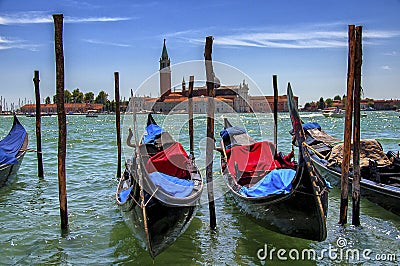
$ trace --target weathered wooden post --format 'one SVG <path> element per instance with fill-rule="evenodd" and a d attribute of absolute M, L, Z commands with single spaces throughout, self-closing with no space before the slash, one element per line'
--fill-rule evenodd
<path fill-rule="evenodd" d="M 277 154 L 278 146 L 277 136 L 278 124 L 278 102 L 278 90 L 277 79 L 277 75 L 273 75 L 273 80 L 274 98 L 274 136 L 275 154 L 275 155 Z"/>
<path fill-rule="evenodd" d="M 355 38 L 354 25 L 349 25 L 348 30 L 349 45 L 348 62 L 347 86 L 346 109 L 345 119 L 344 140 L 344 152 L 341 175 L 341 192 L 340 213 L 339 224 L 343 225 L 347 223 L 348 197 L 348 182 L 350 161 L 351 147 L 352 123 L 353 98 L 354 82 L 354 68 L 355 62 L 354 58 L 355 52 Z"/>
<path fill-rule="evenodd" d="M 43 162 L 42 154 L 41 133 L 41 111 L 40 94 L 39 81 L 40 83 L 39 76 L 39 71 L 35 69 L 34 74 L 34 78 L 33 78 L 35 89 L 36 112 L 36 132 L 37 152 L 38 173 L 38 177 L 44 177 Z"/>
<path fill-rule="evenodd" d="M 64 106 L 64 65 L 63 42 L 63 14 L 55 14 L 53 15 L 55 30 L 55 45 L 56 67 L 56 89 L 57 109 L 59 130 L 58 145 L 58 171 L 59 193 L 61 224 L 61 228 L 65 234 L 68 229 L 68 218 L 67 203 L 66 180 L 65 162 L 66 158 L 66 136 L 67 132 L 66 127 L 66 116 Z"/>
<path fill-rule="evenodd" d="M 206 37 L 205 51 L 204 55 L 205 59 L 207 92 L 208 101 L 207 114 L 207 132 L 206 155 L 206 178 L 208 195 L 210 218 L 210 227 L 215 230 L 216 226 L 216 216 L 214 199 L 213 186 L 213 151 L 215 146 L 214 137 L 214 115 L 215 107 L 214 98 L 215 94 L 214 89 L 214 84 L 215 76 L 213 71 L 212 60 L 211 53 L 212 55 L 212 49 L 213 37 L 211 36 Z"/>
<path fill-rule="evenodd" d="M 121 162 L 122 158 L 121 143 L 121 138 L 120 119 L 120 104 L 119 85 L 119 72 L 114 72 L 115 90 L 116 111 L 116 123 L 117 139 L 118 159 L 117 174 L 117 178 L 121 178 Z"/>
<path fill-rule="evenodd" d="M 190 147 L 189 152 L 190 150 L 190 154 L 194 159 L 194 138 L 193 133 L 194 135 L 193 120 L 193 96 L 194 80 L 194 76 L 190 76 L 189 84 L 188 99 L 188 105 L 189 125 L 189 131 L 190 143 Z"/>
<path fill-rule="evenodd" d="M 354 74 L 355 78 L 354 83 L 354 120 L 353 143 L 353 169 L 352 192 L 352 224 L 356 226 L 360 225 L 360 162 L 360 111 L 361 89 L 361 76 L 362 54 L 362 26 L 357 26 L 356 31 L 355 62 L 355 69 Z"/>

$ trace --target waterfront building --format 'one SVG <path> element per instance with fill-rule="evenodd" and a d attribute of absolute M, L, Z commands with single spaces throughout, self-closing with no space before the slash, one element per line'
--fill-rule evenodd
<path fill-rule="evenodd" d="M 187 112 L 187 105 L 185 102 L 188 97 L 188 91 L 184 77 L 179 91 L 175 88 L 172 92 L 171 85 L 171 75 L 170 60 L 164 38 L 164 42 L 161 56 L 159 61 L 160 65 L 159 75 L 160 81 L 160 97 L 155 99 L 147 99 L 144 106 L 145 110 L 162 113 L 179 112 Z M 238 85 L 223 85 L 215 90 L 215 101 L 216 112 L 251 112 L 251 107 L 249 97 L 249 88 L 244 79 L 243 82 Z M 205 112 L 207 103 L 206 98 L 207 90 L 206 85 L 199 87 L 195 87 L 193 91 L 194 107 L 194 112 Z"/>
<path fill-rule="evenodd" d="M 78 103 L 65 103 L 64 106 L 66 114 L 71 113 L 87 113 L 89 109 L 90 110 L 96 110 L 97 112 L 101 112 L 103 108 L 103 104 Z M 42 113 L 51 114 L 57 114 L 57 105 L 55 104 L 40 104 L 41 110 Z M 21 107 L 21 112 L 26 114 L 35 113 L 36 111 L 36 104 L 26 104 Z"/>
<path fill-rule="evenodd" d="M 257 113 L 272 112 L 274 111 L 274 96 L 250 96 L 250 102 L 252 110 L 252 111 Z M 288 100 L 287 95 L 281 95 L 283 96 L 278 96 L 278 100 L 277 111 L 280 112 L 287 112 L 289 111 L 288 104 Z M 296 106 L 298 106 L 298 97 L 294 95 L 294 98 Z"/>
<path fill-rule="evenodd" d="M 162 50 L 162 54 L 159 62 L 160 64 L 159 73 L 160 71 L 160 96 L 164 95 L 171 92 L 171 75 L 170 62 L 170 58 L 169 58 L 166 46 L 166 39 L 164 39 L 163 49 Z"/>
<path fill-rule="evenodd" d="M 400 100 L 374 100 L 373 102 L 375 110 L 395 110 L 399 108 L 400 108 Z"/>

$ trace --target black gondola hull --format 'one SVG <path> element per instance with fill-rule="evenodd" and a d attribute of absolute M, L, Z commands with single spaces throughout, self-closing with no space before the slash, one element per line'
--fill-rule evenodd
<path fill-rule="evenodd" d="M 15 164 L 1 165 L 0 168 L 0 187 L 8 183 L 10 183 L 14 181 L 17 175 L 17 173 L 20 167 L 23 160 L 24 156 L 26 152 L 22 152 L 17 158 L 17 163 Z"/>
<path fill-rule="evenodd" d="M 16 136 L 21 137 L 25 134 L 25 136 L 17 154 L 15 156 L 16 160 L 16 164 L 0 164 L 0 187 L 4 186 L 5 184 L 10 183 L 14 181 L 17 175 L 17 173 L 21 165 L 27 149 L 29 140 L 28 135 L 16 116 L 14 114 L 13 126 L 10 131 L 9 135 L 5 137 L 2 141 L 9 137 L 16 138 Z M 17 130 L 18 133 L 15 133 L 14 129 L 18 126 L 20 127 L 19 131 Z M 6 144 L 6 149 L 9 149 Z"/>
<path fill-rule="evenodd" d="M 318 241 L 322 241 L 326 239 L 326 228 L 320 226 L 325 222 L 321 220 L 321 216 L 316 214 L 319 210 L 314 205 L 310 206 L 309 202 L 313 200 L 313 197 L 304 194 L 296 193 L 288 199 L 279 203 L 271 204 L 261 200 L 257 202 L 251 202 L 235 195 L 234 197 L 242 212 L 243 212 L 250 216 L 253 221 L 267 229 L 283 234 L 294 237 Z"/>
<path fill-rule="evenodd" d="M 290 194 L 265 197 L 257 197 L 253 198 L 243 196 L 236 192 L 233 188 L 228 185 L 230 193 L 233 197 L 241 211 L 247 215 L 258 224 L 270 230 L 283 234 L 294 237 L 318 241 L 323 241 L 327 237 L 326 222 L 326 216 L 328 205 L 328 191 L 321 190 L 321 194 L 317 199 L 312 190 L 311 183 L 307 181 L 309 177 L 303 176 L 301 182 Z M 228 184 L 232 182 L 232 178 L 228 172 L 223 175 L 227 180 Z M 300 170 L 305 175 L 307 172 Z"/>
<path fill-rule="evenodd" d="M 153 258 L 155 257 L 171 245 L 185 232 L 197 209 L 197 205 L 191 206 L 170 206 L 151 196 L 149 193 L 145 192 L 145 198 L 148 200 L 144 209 L 136 202 L 140 202 L 139 191 L 139 187 L 136 183 L 133 188 L 137 188 L 131 193 L 132 197 L 123 204 L 120 204 L 120 210 L 125 222 L 132 231 L 134 236 L 142 243 L 142 247 L 148 250 L 148 251 Z M 147 225 L 147 234 L 145 228 Z M 146 226 L 144 221 L 146 218 Z"/>

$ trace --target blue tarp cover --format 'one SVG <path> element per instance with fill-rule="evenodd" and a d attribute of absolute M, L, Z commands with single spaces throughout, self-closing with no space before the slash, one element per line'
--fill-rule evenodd
<path fill-rule="evenodd" d="M 236 126 L 232 126 L 234 127 L 231 127 L 224 129 L 220 131 L 220 136 L 221 136 L 223 140 L 227 140 L 230 141 L 230 136 L 233 136 L 242 134 L 246 133 L 246 130 L 242 128 Z"/>
<path fill-rule="evenodd" d="M 302 125 L 304 130 L 307 130 L 317 128 L 319 130 L 321 130 L 321 126 L 316 122 L 307 122 L 309 123 L 305 123 Z"/>
<path fill-rule="evenodd" d="M 3 164 L 15 164 L 17 163 L 17 159 L 15 158 L 21 148 L 23 144 L 26 133 L 25 129 L 24 128 L 21 124 L 18 123 L 13 126 L 8 135 L 2 140 L 0 142 L 0 165 Z"/>
<path fill-rule="evenodd" d="M 124 190 L 119 193 L 120 202 L 123 203 L 127 200 L 131 191 L 133 187 L 129 187 L 128 189 Z"/>
<path fill-rule="evenodd" d="M 146 133 L 148 133 L 143 136 L 143 143 L 153 143 L 156 137 L 160 135 L 163 131 L 163 129 L 157 125 L 153 124 L 150 124 L 150 125 L 146 127 Z"/>
<path fill-rule="evenodd" d="M 266 196 L 274 194 L 286 194 L 290 192 L 292 188 L 292 184 L 291 183 L 296 175 L 296 171 L 289 169 L 275 169 L 269 173 L 262 179 L 254 185 L 252 187 L 248 188 L 244 186 L 240 189 L 239 193 L 243 196 L 250 197 L 259 197 Z"/>
<path fill-rule="evenodd" d="M 183 198 L 189 196 L 193 190 L 194 182 L 191 180 L 182 179 L 159 172 L 153 172 L 149 174 L 149 176 L 154 184 L 170 195 L 179 198 Z"/>

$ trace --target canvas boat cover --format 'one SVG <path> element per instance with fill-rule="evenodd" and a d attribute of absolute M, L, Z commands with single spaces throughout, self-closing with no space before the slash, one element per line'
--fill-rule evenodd
<path fill-rule="evenodd" d="M 331 150 L 333 146 L 340 143 L 341 141 L 328 134 L 324 131 L 322 130 L 320 125 L 316 122 L 312 122 L 308 123 L 304 123 L 302 126 L 306 133 L 306 138 L 305 142 L 318 152 L 324 155 L 327 155 Z"/>
<path fill-rule="evenodd" d="M 179 142 L 176 142 L 164 150 L 161 151 L 150 157 L 146 164 L 146 169 L 148 173 L 156 172 L 160 172 L 165 174 L 171 176 L 179 178 L 185 178 L 189 177 L 189 172 L 187 169 L 188 164 L 190 164 L 190 160 L 186 152 L 182 146 Z"/>
<path fill-rule="evenodd" d="M 155 124 L 151 124 L 146 127 L 146 133 L 143 137 L 143 143 L 154 143 L 155 139 L 159 136 L 160 136 L 163 131 L 163 129 L 157 125 Z"/>
<path fill-rule="evenodd" d="M 18 162 L 17 161 L 16 157 L 22 146 L 26 135 L 26 131 L 24 127 L 18 122 L 14 122 L 14 124 L 8 135 L 2 140 L 0 142 L 0 165 L 5 164 L 15 164 Z"/>
<path fill-rule="evenodd" d="M 255 141 L 252 137 L 247 134 L 245 129 L 236 126 L 232 126 L 227 128 L 220 131 L 220 135 L 223 140 L 226 149 L 230 149 L 232 146 L 237 145 L 249 145 L 253 143 L 255 143 Z"/>
<path fill-rule="evenodd" d="M 179 198 L 183 198 L 187 197 L 192 193 L 194 185 L 194 182 L 191 180 L 182 179 L 172 176 L 159 172 L 153 172 L 149 174 L 150 178 L 155 185 L 159 187 L 165 192 L 170 195 Z"/>
<path fill-rule="evenodd" d="M 273 143 L 266 141 L 258 142 L 248 145 L 239 146 L 235 146 L 228 150 L 226 152 L 228 160 L 228 168 L 230 173 L 236 176 L 242 176 L 242 177 L 255 175 L 258 172 L 263 172 L 270 171 L 277 168 L 281 167 L 278 161 L 274 159 L 274 155 L 273 150 L 275 149 Z M 239 173 L 236 173 L 235 167 L 238 169 Z"/>
<path fill-rule="evenodd" d="M 269 173 L 262 179 L 254 185 L 249 188 L 243 185 L 239 192 L 242 196 L 251 197 L 259 197 L 276 194 L 287 194 L 291 192 L 292 188 L 292 182 L 296 174 L 296 171 L 289 169 L 275 169 Z"/>
<path fill-rule="evenodd" d="M 377 140 L 373 139 L 366 139 L 360 141 L 360 167 L 367 166 L 369 165 L 369 160 L 376 161 L 378 166 L 387 166 L 391 164 L 390 160 L 388 158 L 384 152 L 381 145 Z M 328 159 L 328 166 L 331 167 L 337 166 L 341 166 L 343 159 L 344 152 L 343 148 L 343 144 L 338 144 L 332 148 L 332 150 Z M 352 165 L 352 160 L 350 162 Z M 353 151 L 353 146 L 352 149 Z"/>
<path fill-rule="evenodd" d="M 326 133 L 325 131 L 315 128 L 313 129 L 308 129 L 307 132 L 312 138 L 314 141 L 318 142 L 322 142 L 326 144 L 326 145 L 330 145 L 333 146 L 341 142 L 340 140 Z M 309 144 L 314 144 L 312 143 L 306 143 Z"/>
<path fill-rule="evenodd" d="M 321 126 L 316 122 L 310 122 L 302 124 L 302 126 L 304 130 L 315 129 L 321 130 Z"/>

